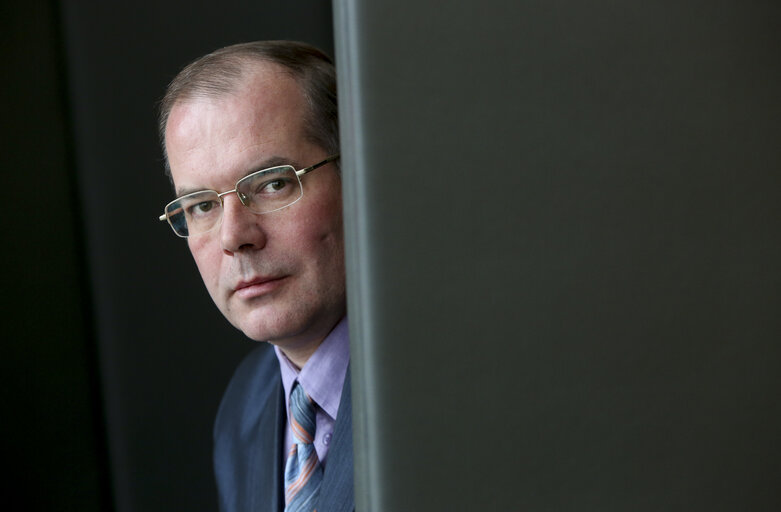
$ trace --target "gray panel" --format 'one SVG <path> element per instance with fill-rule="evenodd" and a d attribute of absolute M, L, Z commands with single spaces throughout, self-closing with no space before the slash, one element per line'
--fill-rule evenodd
<path fill-rule="evenodd" d="M 355 406 L 358 501 L 360 510 L 771 510 L 779 509 L 781 314 L 781 193 L 780 7 L 773 2 L 501 2 L 344 1 L 335 5 L 342 124 Z"/>

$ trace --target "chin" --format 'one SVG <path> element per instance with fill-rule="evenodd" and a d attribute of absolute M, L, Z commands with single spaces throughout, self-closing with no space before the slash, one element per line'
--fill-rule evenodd
<path fill-rule="evenodd" d="M 300 321 L 293 315 L 272 311 L 262 311 L 254 310 L 244 315 L 244 318 L 239 322 L 234 323 L 247 337 L 255 341 L 272 341 L 291 337 L 300 332 L 301 328 Z"/>

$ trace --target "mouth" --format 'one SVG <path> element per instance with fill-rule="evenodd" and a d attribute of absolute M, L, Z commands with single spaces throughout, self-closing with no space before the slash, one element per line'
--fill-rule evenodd
<path fill-rule="evenodd" d="M 241 281 L 234 287 L 234 294 L 241 299 L 247 300 L 268 294 L 276 290 L 284 284 L 288 276 L 281 276 L 277 277 L 259 277 L 246 281 Z"/>

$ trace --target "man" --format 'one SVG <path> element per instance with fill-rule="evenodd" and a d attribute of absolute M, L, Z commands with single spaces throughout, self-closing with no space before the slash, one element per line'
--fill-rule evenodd
<path fill-rule="evenodd" d="M 348 336 L 346 318 L 344 255 L 334 66 L 328 57 L 315 48 L 299 43 L 278 41 L 242 44 L 221 49 L 190 64 L 171 82 L 161 105 L 160 133 L 177 198 L 166 206 L 162 220 L 167 220 L 177 235 L 185 237 L 211 298 L 229 321 L 253 340 L 270 342 L 253 350 L 237 369 L 225 393 L 216 419 L 214 461 L 221 511 L 350 511 L 354 509 Z"/>

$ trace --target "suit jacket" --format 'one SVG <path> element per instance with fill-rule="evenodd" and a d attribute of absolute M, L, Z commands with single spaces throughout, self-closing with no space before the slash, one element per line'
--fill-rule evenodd
<path fill-rule="evenodd" d="M 279 363 L 272 347 L 264 343 L 249 353 L 237 369 L 224 395 L 218 412 L 214 430 L 214 466 L 221 512 L 282 512 L 284 508 L 283 475 L 283 448 L 286 423 L 286 412 Z M 323 479 L 317 508 L 317 512 L 354 512 L 350 371 L 348 367 Z"/>

